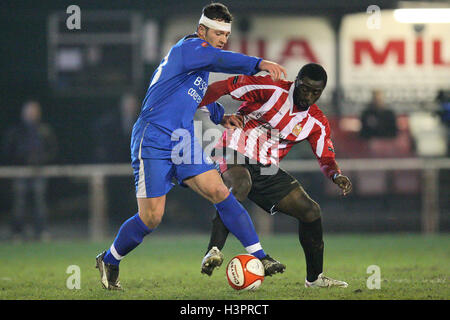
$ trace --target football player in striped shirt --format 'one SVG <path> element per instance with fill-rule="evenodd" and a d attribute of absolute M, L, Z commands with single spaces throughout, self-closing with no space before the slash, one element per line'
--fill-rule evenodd
<path fill-rule="evenodd" d="M 116 290 L 121 289 L 119 278 L 119 262 L 134 249 L 160 224 L 165 209 L 166 195 L 173 186 L 172 178 L 178 179 L 179 184 L 190 188 L 211 202 L 227 227 L 240 241 L 248 252 L 262 261 L 267 275 L 284 270 L 284 265 L 267 255 L 262 248 L 250 217 L 247 212 L 225 185 L 212 162 L 204 153 L 199 143 L 195 138 L 193 121 L 195 113 L 206 91 L 210 72 L 253 75 L 261 71 L 266 71 L 277 80 L 286 75 L 285 69 L 276 63 L 230 51 L 222 50 L 231 32 L 232 17 L 225 5 L 218 3 L 212 3 L 204 7 L 195 33 L 184 37 L 172 47 L 152 76 L 148 90 L 143 102 L 141 112 L 133 128 L 131 143 L 132 166 L 134 171 L 138 212 L 123 223 L 109 249 L 96 256 L 96 266 L 99 270 L 103 288 Z M 211 112 L 211 119 L 214 123 L 226 126 L 233 124 L 233 115 L 224 115 L 224 108 L 219 104 L 214 102 L 206 106 Z M 187 151 L 182 156 L 175 152 L 180 144 L 187 145 Z"/>
<path fill-rule="evenodd" d="M 214 148 L 214 158 L 219 165 L 223 180 L 240 202 L 248 198 L 269 213 L 281 212 L 297 219 L 299 241 L 305 253 L 307 274 L 305 281 L 305 287 L 348 287 L 346 282 L 332 279 L 323 275 L 323 259 L 324 245 L 322 231 L 321 208 L 306 192 L 295 178 L 277 166 L 294 145 L 303 141 L 308 141 L 324 175 L 341 188 L 344 196 L 353 189 L 349 178 L 343 175 L 336 162 L 334 148 L 330 136 L 330 128 L 327 118 L 315 103 L 320 97 L 327 83 L 327 73 L 321 65 L 310 63 L 302 67 L 297 76 L 295 82 L 282 80 L 276 81 L 267 76 L 249 76 L 243 75 L 231 77 L 226 80 L 216 82 L 210 85 L 200 106 L 213 102 L 223 95 L 229 95 L 234 99 L 243 101 L 237 112 L 242 122 L 242 128 L 228 129 L 224 131 L 221 141 Z M 223 255 L 220 251 L 225 244 L 228 231 L 218 215 L 215 216 L 208 251 L 202 261 L 202 273 L 211 275 L 214 269 L 222 264 Z M 270 167 L 277 169 L 270 172 Z"/>

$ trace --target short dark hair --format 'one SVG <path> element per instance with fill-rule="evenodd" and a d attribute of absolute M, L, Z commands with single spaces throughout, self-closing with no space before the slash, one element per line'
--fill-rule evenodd
<path fill-rule="evenodd" d="M 297 79 L 301 79 L 305 77 L 305 76 L 315 81 L 320 81 L 320 80 L 324 81 L 324 85 L 326 85 L 327 81 L 327 74 L 325 70 L 321 65 L 314 63 L 310 63 L 305 65 L 300 69 L 300 70 L 297 76 Z"/>
<path fill-rule="evenodd" d="M 222 20 L 225 22 L 229 23 L 231 22 L 233 18 L 227 7 L 221 3 L 210 3 L 203 8 L 202 12 L 205 16 L 209 18 L 209 19 Z"/>

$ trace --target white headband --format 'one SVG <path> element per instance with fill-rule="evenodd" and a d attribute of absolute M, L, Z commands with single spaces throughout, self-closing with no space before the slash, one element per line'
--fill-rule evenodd
<path fill-rule="evenodd" d="M 231 32 L 231 23 L 223 22 L 215 20 L 210 19 L 204 15 L 202 13 L 202 15 L 199 21 L 199 24 L 202 24 L 209 28 L 226 32 Z"/>

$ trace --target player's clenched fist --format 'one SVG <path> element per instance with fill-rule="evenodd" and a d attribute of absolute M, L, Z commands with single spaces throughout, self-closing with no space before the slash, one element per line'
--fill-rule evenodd
<path fill-rule="evenodd" d="M 243 122 L 243 117 L 242 115 L 232 114 L 225 114 L 222 120 L 221 125 L 228 129 L 233 129 L 238 128 L 242 129 L 244 127 Z"/>
<path fill-rule="evenodd" d="M 262 60 L 259 65 L 259 69 L 263 71 L 267 71 L 271 76 L 274 81 L 277 81 L 281 79 L 282 74 L 284 74 L 284 78 L 287 78 L 287 73 L 285 69 L 285 68 L 278 64 L 277 63 L 266 60 Z"/>
<path fill-rule="evenodd" d="M 352 184 L 349 178 L 346 176 L 339 174 L 333 179 L 333 182 L 339 186 L 342 190 L 342 192 L 344 196 L 351 192 L 352 188 Z"/>

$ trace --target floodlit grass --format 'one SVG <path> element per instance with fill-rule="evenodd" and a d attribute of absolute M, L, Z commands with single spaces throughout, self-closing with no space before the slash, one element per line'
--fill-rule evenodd
<path fill-rule="evenodd" d="M 402 299 L 439 300 L 448 300 L 450 296 L 448 277 L 450 269 L 450 239 L 448 235 L 428 236 L 404 234 L 392 235 L 325 235 L 325 275 L 349 282 L 349 288 L 338 288 L 314 290 L 304 288 L 305 270 L 304 255 L 295 234 L 260 238 L 266 252 L 287 265 L 286 273 L 266 278 L 260 288 L 253 292 L 236 292 L 228 285 L 225 275 L 225 264 L 236 254 L 245 252 L 235 237 L 230 236 L 224 249 L 225 263 L 210 277 L 200 274 L 200 264 L 209 239 L 208 235 L 169 236 L 156 233 L 147 237 L 141 245 L 127 256 L 121 264 L 120 278 L 124 291 L 108 291 L 101 288 L 98 270 L 94 268 L 96 255 L 109 246 L 110 242 L 94 243 L 85 241 L 13 244 L 5 242 L 0 244 L 0 300 L 32 299 L 43 300 L 110 300 L 115 299 L 138 300 L 339 300 L 398 300 Z M 78 265 L 81 272 L 81 289 L 67 289 L 66 282 L 71 275 L 65 272 L 70 265 Z M 379 266 L 381 273 L 381 288 L 370 290 L 366 284 L 368 277 L 367 268 L 372 265 Z"/>

